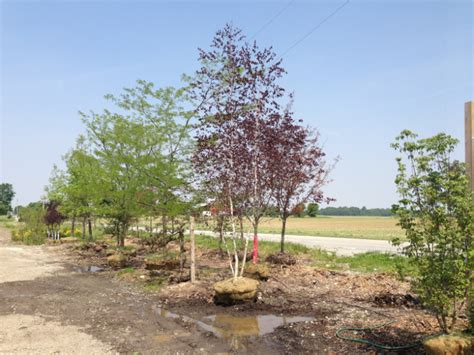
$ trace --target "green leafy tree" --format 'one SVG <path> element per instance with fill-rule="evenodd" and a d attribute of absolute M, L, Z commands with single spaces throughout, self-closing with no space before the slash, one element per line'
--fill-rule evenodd
<path fill-rule="evenodd" d="M 147 156 L 140 160 L 134 162 L 135 168 L 139 169 L 148 187 L 148 194 L 147 199 L 142 199 L 142 203 L 148 210 L 149 215 L 159 214 L 163 215 L 163 230 L 167 232 L 167 221 L 168 217 L 174 218 L 187 212 L 192 204 L 194 195 L 191 183 L 192 178 L 189 163 L 193 145 L 190 135 L 192 127 L 192 121 L 195 116 L 194 111 L 189 109 L 189 99 L 185 89 L 176 89 L 172 87 L 155 88 L 154 84 L 143 80 L 138 80 L 135 88 L 126 88 L 122 94 L 118 96 L 109 95 L 105 96 L 125 112 L 129 121 L 146 128 L 147 138 L 146 146 Z"/>
<path fill-rule="evenodd" d="M 450 136 L 442 133 L 427 139 L 419 139 L 417 135 L 409 131 L 403 131 L 392 146 L 401 154 L 397 159 L 398 171 L 396 183 L 401 200 L 392 208 L 399 218 L 400 226 L 405 230 L 408 244 L 403 250 L 418 270 L 417 276 L 413 279 L 413 285 L 426 305 L 434 311 L 442 331 L 448 333 L 453 329 L 460 310 L 468 298 L 473 286 L 474 253 L 472 239 L 474 232 L 474 207 L 473 198 L 464 164 L 452 159 L 451 156 L 458 141 Z M 394 240 L 395 244 L 399 244 L 400 240 Z"/>
<path fill-rule="evenodd" d="M 85 226 L 87 222 L 89 229 L 89 239 L 92 239 L 92 218 L 98 213 L 97 207 L 101 201 L 102 195 L 100 181 L 96 175 L 99 170 L 99 162 L 88 150 L 83 137 L 80 137 L 75 148 L 63 157 L 66 167 L 64 171 L 54 168 L 49 186 L 46 189 L 48 201 L 60 201 L 59 208 L 60 212 L 70 218 L 72 222 L 71 231 L 71 235 L 75 236 L 75 223 L 77 219 L 82 220 L 82 235 L 84 240 L 86 235 Z"/>
<path fill-rule="evenodd" d="M 319 205 L 316 203 L 309 203 L 306 208 L 306 215 L 310 217 L 315 217 L 318 215 L 319 209 Z"/>
<path fill-rule="evenodd" d="M 12 210 L 12 206 L 11 204 L 13 199 L 15 195 L 12 184 L 6 183 L 1 183 L 0 186 L 0 215 L 5 215 L 11 212 Z"/>
<path fill-rule="evenodd" d="M 150 136 L 146 126 L 131 121 L 126 117 L 119 114 L 115 114 L 106 110 L 101 114 L 83 115 L 87 130 L 87 141 L 91 146 L 93 158 L 98 162 L 94 172 L 95 200 L 99 202 L 96 207 L 99 214 L 108 219 L 112 227 L 119 246 L 124 246 L 124 241 L 132 221 L 140 216 L 145 212 L 141 201 L 146 200 L 147 188 L 143 175 L 139 167 L 147 164 L 150 156 L 148 152 Z"/>

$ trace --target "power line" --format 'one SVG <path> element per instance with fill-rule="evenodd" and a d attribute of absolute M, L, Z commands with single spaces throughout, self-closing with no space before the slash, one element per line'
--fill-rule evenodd
<path fill-rule="evenodd" d="M 292 0 L 288 3 L 275 15 L 266 23 L 250 38 L 250 42 L 251 41 L 267 27 L 284 12 L 287 8 L 291 6 L 291 4 L 296 0 Z"/>
<path fill-rule="evenodd" d="M 347 5 L 350 1 L 351 0 L 347 0 L 346 2 L 341 5 L 337 8 L 331 13 L 322 20 L 320 22 L 304 35 L 288 48 L 279 56 L 282 57 L 303 41 L 319 28 L 332 17 L 335 15 Z"/>

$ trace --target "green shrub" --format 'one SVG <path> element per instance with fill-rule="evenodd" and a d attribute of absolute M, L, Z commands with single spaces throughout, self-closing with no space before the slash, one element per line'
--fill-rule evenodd
<path fill-rule="evenodd" d="M 416 267 L 417 272 L 412 281 L 414 287 L 423 302 L 434 311 L 442 331 L 448 333 L 452 331 L 456 322 L 459 308 L 469 299 L 468 295 L 473 286 L 472 273 L 474 266 L 474 252 L 472 240 L 474 233 L 474 202 L 464 164 L 450 158 L 458 141 L 443 133 L 427 139 L 418 139 L 416 135 L 409 131 L 403 131 L 393 146 L 402 156 L 397 158 L 398 170 L 396 182 L 400 198 L 399 203 L 393 206 L 394 212 L 398 215 L 400 226 L 405 230 L 409 246 L 404 247 L 404 252 L 410 260 L 411 265 Z M 398 240 L 394 244 L 400 244 Z"/>
<path fill-rule="evenodd" d="M 12 235 L 11 237 L 12 241 L 18 242 L 29 245 L 39 245 L 44 244 L 44 243 L 46 239 L 44 232 L 39 234 L 25 228 L 20 229 L 12 231 Z"/>

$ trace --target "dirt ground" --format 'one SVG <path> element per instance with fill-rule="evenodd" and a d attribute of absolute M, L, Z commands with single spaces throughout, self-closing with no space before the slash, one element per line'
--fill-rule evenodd
<path fill-rule="evenodd" d="M 63 249 L 56 247 L 34 247 L 17 245 L 14 250 L 19 249 L 16 256 L 9 244 L 9 231 L 0 230 L 0 256 L 2 271 L 0 281 L 0 352 L 45 354 L 58 353 L 69 354 L 142 353 L 179 354 L 196 353 L 225 353 L 233 350 L 227 342 L 198 329 L 197 325 L 190 323 L 186 324 L 160 315 L 157 300 L 147 294 L 116 280 L 109 275 L 96 273 L 81 273 L 71 264 Z M 264 344 L 255 344 L 255 350 L 264 353 L 272 351 Z M 18 258 L 26 258 L 24 267 L 18 263 Z M 41 271 L 35 270 L 35 264 L 30 261 L 35 259 Z M 25 276 L 12 278 L 8 275 L 17 274 Z M 58 263 L 63 265 L 58 269 Z"/>
<path fill-rule="evenodd" d="M 96 245 L 80 249 L 72 243 L 55 246 L 32 247 L 16 245 L 20 254 L 29 260 L 23 267 L 19 262 L 19 255 L 12 255 L 12 247 L 8 242 L 8 234 L 3 230 L 0 235 L 0 255 L 2 271 L 0 278 L 0 322 L 7 325 L 0 331 L 1 351 L 19 353 L 32 349 L 40 353 L 169 353 L 213 353 L 304 354 L 343 353 L 347 354 L 384 353 L 376 348 L 336 338 L 336 331 L 342 327 L 370 327 L 393 321 L 384 328 L 364 333 L 345 332 L 346 336 L 358 337 L 393 346 L 406 345 L 438 331 L 434 317 L 420 307 L 416 296 L 411 293 L 408 284 L 383 274 L 364 274 L 314 269 L 301 261 L 291 266 L 273 265 L 270 279 L 261 283 L 256 302 L 225 307 L 214 305 L 212 283 L 229 277 L 227 262 L 212 250 L 198 253 L 198 283 L 181 282 L 174 271 L 146 270 L 142 255 L 134 253 L 128 263 L 136 268 L 122 271 L 109 269 L 106 264 L 106 249 Z M 420 346 L 409 350 L 400 350 L 396 353 L 422 353 Z M 10 279 L 21 267 L 23 278 Z M 54 335 L 41 342 L 45 330 Z M 43 268 L 41 272 L 35 270 L 35 263 Z"/>

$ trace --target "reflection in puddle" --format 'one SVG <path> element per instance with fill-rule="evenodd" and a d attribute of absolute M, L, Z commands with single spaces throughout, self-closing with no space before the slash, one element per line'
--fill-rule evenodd
<path fill-rule="evenodd" d="M 204 319 L 211 321 L 213 326 L 218 334 L 223 338 L 227 338 L 235 336 L 261 336 L 273 332 L 277 327 L 291 323 L 310 321 L 314 319 L 311 317 L 304 317 L 298 316 L 290 317 L 270 315 L 247 316 L 239 317 L 226 314 L 220 314 L 207 317 Z"/>
<path fill-rule="evenodd" d="M 73 268 L 74 272 L 82 273 L 86 273 L 90 272 L 93 273 L 103 271 L 103 268 L 97 266 L 91 265 L 87 266 L 77 266 Z"/>
<path fill-rule="evenodd" d="M 278 327 L 292 323 L 310 321 L 314 319 L 313 317 L 292 316 L 290 317 L 270 315 L 244 316 L 234 316 L 227 314 L 219 314 L 205 317 L 201 320 L 193 319 L 187 316 L 175 314 L 162 308 L 158 308 L 157 312 L 161 317 L 177 319 L 194 323 L 203 330 L 213 333 L 217 337 L 222 338 L 229 341 L 230 345 L 235 349 L 246 348 L 249 340 L 271 333 Z"/>

